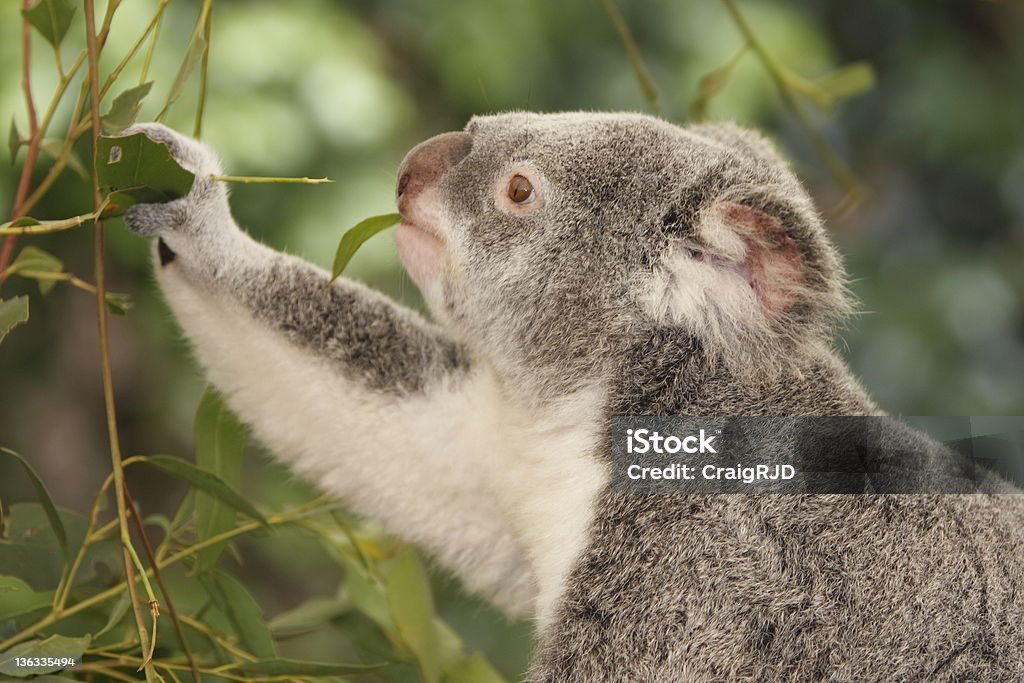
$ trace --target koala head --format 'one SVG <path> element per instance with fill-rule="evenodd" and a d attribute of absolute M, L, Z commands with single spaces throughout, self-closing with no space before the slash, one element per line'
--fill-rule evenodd
<path fill-rule="evenodd" d="M 437 317 L 483 355 L 536 375 L 539 368 L 557 369 L 576 378 L 593 375 L 651 328 L 671 327 L 696 338 L 712 357 L 749 367 L 769 367 L 804 343 L 825 337 L 829 321 L 846 308 L 841 265 L 806 192 L 770 144 L 759 135 L 727 123 L 681 127 L 639 114 L 570 113 L 558 114 L 512 113 L 472 119 L 463 132 L 445 133 L 418 145 L 408 154 L 399 171 L 398 202 L 404 221 L 396 235 L 401 259 Z"/>

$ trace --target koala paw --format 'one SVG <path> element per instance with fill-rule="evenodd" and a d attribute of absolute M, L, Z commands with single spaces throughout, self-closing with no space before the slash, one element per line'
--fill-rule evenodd
<path fill-rule="evenodd" d="M 125 214 L 125 222 L 128 228 L 137 234 L 157 237 L 178 243 L 187 238 L 195 238 L 222 225 L 230 223 L 226 191 L 221 182 L 211 180 L 209 176 L 222 174 L 222 169 L 216 154 L 206 145 L 157 123 L 135 124 L 124 131 L 122 135 L 130 135 L 142 132 L 152 140 L 166 145 L 173 158 L 184 168 L 195 175 L 195 180 L 189 193 L 185 197 L 162 203 L 139 204 L 129 207 Z"/>

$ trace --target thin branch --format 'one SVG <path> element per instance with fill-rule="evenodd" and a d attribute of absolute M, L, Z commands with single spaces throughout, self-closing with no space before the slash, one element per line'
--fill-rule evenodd
<path fill-rule="evenodd" d="M 189 546 L 170 556 L 158 561 L 156 566 L 161 570 L 171 565 L 193 556 L 207 548 L 258 529 L 297 521 L 316 513 L 336 508 L 341 504 L 326 497 L 322 496 L 306 504 L 283 513 L 267 516 L 266 523 L 256 520 L 248 522 Z M 125 589 L 127 581 L 122 581 L 108 589 L 83 600 L 57 614 L 52 612 L 31 625 L 0 643 L 0 652 L 6 651 L 12 646 L 35 635 L 53 624 L 121 595 Z M 154 574 L 151 567 L 146 574 Z M 134 459 L 124 461 L 129 462 Z"/>
<path fill-rule="evenodd" d="M 602 5 L 612 22 L 627 52 L 627 55 L 644 95 L 652 111 L 656 114 L 660 114 L 659 98 L 657 89 L 644 61 L 637 44 L 627 24 L 621 14 L 611 0 L 601 0 Z"/>
<path fill-rule="evenodd" d="M 771 78 L 785 106 L 793 113 L 802 129 L 834 178 L 845 191 L 845 195 L 837 207 L 833 210 L 833 214 L 841 215 L 860 202 L 867 191 L 852 171 L 842 162 L 829 145 L 822 134 L 813 124 L 805 111 L 793 94 L 787 81 L 784 71 L 762 44 L 732 0 L 721 0 L 736 26 Z"/>
<path fill-rule="evenodd" d="M 213 9 L 212 0 L 204 0 L 205 17 L 204 30 L 204 50 L 200 70 L 200 80 L 198 102 L 194 128 L 194 137 L 198 140 L 201 136 L 208 86 L 208 67 L 211 43 L 212 27 L 212 13 Z"/>
<path fill-rule="evenodd" d="M 330 178 L 313 178 L 303 177 L 299 178 L 287 177 L 263 177 L 241 176 L 213 175 L 210 180 L 225 182 L 231 182 L 249 184 L 322 184 L 335 182 Z"/>
<path fill-rule="evenodd" d="M 124 549 L 125 574 L 143 652 L 151 652 L 149 635 L 142 620 L 140 600 L 136 589 L 134 561 L 138 559 L 132 545 L 127 515 L 124 477 L 118 430 L 110 357 L 109 324 L 106 300 L 105 236 L 100 215 L 103 202 L 98 176 L 93 173 L 93 212 L 97 217 L 94 222 L 94 262 L 101 373 L 114 485 L 121 539 Z M 100 51 L 95 23 L 94 0 L 84 0 L 90 96 L 90 114 L 94 155 L 101 135 L 99 64 Z M 103 28 L 108 28 L 119 0 L 109 0 Z M 151 683 L 157 679 L 153 666 L 148 664 L 144 668 L 147 681 Z"/>
<path fill-rule="evenodd" d="M 195 683 L 200 683 L 201 679 L 196 661 L 184 631 L 183 626 L 165 583 L 161 572 L 158 567 L 152 546 L 147 536 L 135 502 L 131 495 L 130 491 L 126 489 L 125 494 L 138 535 L 142 540 L 144 551 L 150 566 L 153 570 L 154 576 L 163 595 L 173 624 L 186 657 L 189 663 Z"/>
<path fill-rule="evenodd" d="M 29 124 L 29 138 L 27 156 L 19 179 L 12 211 L 12 221 L 23 215 L 25 199 L 27 195 L 30 181 L 38 155 L 41 139 L 31 86 L 31 43 L 32 27 L 27 18 L 22 16 L 22 43 L 23 87 Z M 5 279 L 4 274 L 12 256 L 17 235 L 7 235 L 0 250 L 0 285 Z M 31 0 L 23 0 L 22 6 L 26 11 L 32 7 Z"/>
<path fill-rule="evenodd" d="M 36 225 L 12 226 L 15 221 L 0 224 L 0 235 L 16 235 L 47 234 L 76 228 L 95 218 L 97 214 L 91 212 L 89 213 L 58 220 L 39 221 Z"/>
<path fill-rule="evenodd" d="M 147 50 L 140 76 L 139 85 L 145 83 L 149 72 L 159 35 L 160 28 L 162 24 L 163 10 L 166 6 L 169 0 L 161 0 L 157 13 L 151 39 L 150 44 Z"/>

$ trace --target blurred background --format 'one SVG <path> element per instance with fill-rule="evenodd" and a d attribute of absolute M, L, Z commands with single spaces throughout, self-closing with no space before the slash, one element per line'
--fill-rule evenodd
<path fill-rule="evenodd" d="M 823 117 L 806 108 L 830 144 L 870 191 L 854 211 L 829 222 L 862 307 L 837 342 L 857 373 L 886 410 L 905 415 L 1014 415 L 1024 407 L 1024 3 L 957 0 L 923 3 L 740 0 L 738 5 L 765 46 L 792 71 L 812 79 L 851 61 L 867 60 L 878 75 L 874 88 Z M 233 185 L 233 208 L 239 223 L 265 242 L 327 267 L 343 230 L 366 216 L 393 211 L 394 173 L 407 148 L 430 135 L 461 128 L 471 115 L 508 110 L 648 110 L 622 44 L 599 2 L 416 0 L 220 0 L 216 1 L 203 138 L 218 150 L 233 175 L 330 176 L 338 182 L 329 186 Z M 31 281 L 13 278 L 3 285 L 3 297 L 30 293 L 33 317 L 0 345 L 0 444 L 20 451 L 39 469 L 59 505 L 84 511 L 109 469 L 97 355 L 94 300 L 81 291 L 60 284 L 44 299 Z M 148 245 L 113 223 L 108 229 L 109 288 L 132 295 L 134 309 L 112 320 L 113 363 L 124 452 L 191 455 L 191 419 L 204 384 L 151 279 Z M 664 117 L 685 123 L 701 76 L 727 63 L 744 42 L 719 2 L 619 1 L 658 89 Z M 756 60 L 747 54 L 708 109 L 711 119 L 733 119 L 762 129 L 777 140 L 824 209 L 834 206 L 842 193 Z M 246 574 L 270 616 L 337 585 L 339 570 L 310 539 L 300 536 L 243 542 Z M 530 643 L 528 624 L 508 624 L 438 576 L 439 608 L 471 646 L 484 649 L 498 668 L 514 679 L 522 672 Z M 153 118 L 163 101 L 195 22 L 200 2 L 170 2 L 151 73 L 156 83 L 139 119 Z M 0 5 L 0 122 L 27 128 L 20 85 L 20 21 L 14 1 Z M 416 289 L 400 270 L 390 231 L 368 242 L 347 273 L 411 305 L 420 306 Z M 274 506 L 307 498 L 311 491 L 254 447 L 247 465 L 247 494 Z M 91 230 L 19 240 L 53 252 L 76 274 L 91 280 Z M 104 52 L 114 64 L 154 14 L 156 0 L 124 0 Z M 67 172 L 32 215 L 54 219 L 90 210 L 90 186 Z M 131 487 L 148 511 L 172 509 L 181 492 L 134 477 Z M 37 101 L 46 102 L 55 83 L 49 46 L 36 39 L 34 85 Z M 5 504 L 33 497 L 20 472 L 0 461 L 0 496 Z M 194 82 L 171 111 L 166 123 L 190 132 L 197 100 Z M 23 151 L 17 166 L 0 164 L 0 212 L 9 215 Z M 325 633 L 294 646 L 305 655 L 323 658 L 336 642 Z M 81 48 L 82 19 L 78 11 L 65 46 L 68 55 Z M 58 112 L 54 130 L 65 130 L 68 112 Z"/>

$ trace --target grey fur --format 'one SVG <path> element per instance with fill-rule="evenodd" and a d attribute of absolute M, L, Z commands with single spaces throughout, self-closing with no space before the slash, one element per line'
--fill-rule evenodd
<path fill-rule="evenodd" d="M 325 273 L 259 246 L 239 232 L 212 234 L 210 215 L 227 209 L 205 183 L 179 204 L 133 208 L 127 220 L 134 231 L 162 237 L 180 257 L 172 262 L 221 295 L 231 296 L 256 316 L 378 390 L 407 395 L 440 380 L 456 381 L 481 362 L 493 367 L 510 398 L 541 407 L 586 385 L 604 388 L 606 414 L 765 415 L 881 415 L 828 341 L 834 323 L 849 310 L 842 267 L 806 192 L 767 140 L 732 125 L 702 125 L 684 129 L 640 114 L 514 114 L 474 119 L 467 128 L 474 138 L 469 154 L 438 180 L 458 263 L 445 282 L 442 331 L 352 282 L 324 288 Z M 796 681 L 1024 680 L 1024 495 L 877 496 L 625 496 L 606 489 L 599 495 L 587 548 L 575 563 L 554 619 L 540 635 L 531 680 L 598 683 L 725 680 Z M 637 285 L 658 277 L 679 245 L 712 250 L 707 223 L 722 202 L 735 202 L 773 220 L 799 268 L 784 309 L 762 321 L 727 319 L 727 337 L 654 316 L 637 302 Z M 545 205 L 537 212 L 515 217 L 496 208 L 491 187 L 503 172 L 526 163 L 544 178 Z M 187 161 L 212 169 L 204 151 L 178 152 Z M 605 463 L 611 455 L 604 443 L 592 456 Z M 1013 491 L 994 479 L 992 491 Z"/>

